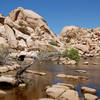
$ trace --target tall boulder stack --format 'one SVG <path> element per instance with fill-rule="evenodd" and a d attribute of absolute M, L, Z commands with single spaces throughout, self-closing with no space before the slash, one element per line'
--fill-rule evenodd
<path fill-rule="evenodd" d="M 59 49 L 60 47 L 61 42 L 60 41 L 57 37 L 49 28 L 46 22 L 41 16 L 30 10 L 24 9 L 20 7 L 12 11 L 10 12 L 12 13 L 9 13 L 8 17 L 4 17 L 3 15 L 0 15 L 0 37 L 4 38 L 7 42 L 9 47 L 13 49 L 15 49 L 21 51 L 27 51 L 40 50 L 41 50 L 58 51 L 58 47 Z M 51 41 L 52 42 L 56 42 L 58 46 L 52 45 Z"/>
<path fill-rule="evenodd" d="M 100 40 L 99 42 L 100 38 L 99 36 L 100 34 L 100 28 L 90 29 L 85 28 L 81 28 L 74 26 L 67 26 L 63 28 L 61 34 L 60 32 L 60 36 L 64 39 L 64 42 L 65 40 L 67 45 L 68 44 L 70 45 L 70 48 L 74 48 L 78 49 L 80 54 L 82 55 L 86 55 L 90 56 L 93 55 L 91 56 L 96 55 L 100 52 Z M 67 39 L 68 40 L 71 42 L 67 43 Z"/>

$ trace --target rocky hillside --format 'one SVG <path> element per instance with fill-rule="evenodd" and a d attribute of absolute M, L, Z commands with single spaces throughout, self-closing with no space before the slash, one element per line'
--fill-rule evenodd
<path fill-rule="evenodd" d="M 49 28 L 46 22 L 41 16 L 30 10 L 24 9 L 20 7 L 16 9 L 12 11 L 11 11 L 7 17 L 4 17 L 1 13 L 0 16 L 0 48 L 11 48 L 11 52 L 23 52 L 21 51 L 27 52 L 44 50 L 53 51 L 57 51 L 61 52 L 67 48 L 69 49 L 71 48 L 75 48 L 79 50 L 80 55 L 92 56 L 98 54 L 100 50 L 99 39 L 100 41 L 100 28 L 90 29 L 85 28 L 81 28 L 74 26 L 70 26 L 64 27 L 60 35 L 57 35 L 52 32 Z"/>
<path fill-rule="evenodd" d="M 42 50 L 55 51 L 59 51 L 62 48 L 63 44 L 58 37 L 60 36 L 55 35 L 49 28 L 46 22 L 41 16 L 30 10 L 24 9 L 20 7 L 14 10 L 9 13 L 8 17 L 4 17 L 3 15 L 0 15 L 0 48 L 9 47 L 11 48 L 14 53 L 15 50 L 19 52 L 22 51 L 30 52 L 31 51 L 38 51 Z M 58 49 L 59 47 L 60 49 Z"/>
<path fill-rule="evenodd" d="M 67 26 L 65 27 L 64 27 L 61 33 L 60 34 L 60 35 L 66 43 L 67 47 L 70 48 L 74 48 L 78 49 L 80 54 L 82 55 L 91 56 L 98 55 L 98 54 L 100 51 L 100 28 L 90 29 L 85 28 L 81 28 L 74 26 Z"/>

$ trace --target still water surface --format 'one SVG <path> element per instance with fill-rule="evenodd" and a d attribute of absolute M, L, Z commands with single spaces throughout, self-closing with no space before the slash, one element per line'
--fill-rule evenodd
<path fill-rule="evenodd" d="M 52 62 L 48 61 L 40 63 L 33 64 L 31 68 L 29 69 L 39 71 L 47 73 L 45 76 L 34 75 L 30 74 L 24 74 L 24 78 L 26 79 L 28 83 L 26 87 L 24 88 L 15 88 L 7 90 L 6 89 L 7 95 L 4 99 L 5 100 L 38 100 L 40 98 L 47 97 L 45 91 L 46 86 L 52 86 L 50 85 L 55 84 L 59 82 L 62 83 L 62 82 L 64 83 L 73 84 L 75 86 L 79 93 L 82 98 L 82 94 L 79 92 L 81 92 L 80 87 L 82 86 L 86 86 L 91 87 L 97 89 L 98 93 L 97 94 L 100 98 L 100 59 L 99 57 L 97 58 L 89 58 L 85 60 L 83 59 L 82 58 L 78 65 L 72 65 L 74 66 L 69 65 L 67 66 L 55 64 Z M 61 74 L 59 73 L 70 75 L 81 75 L 86 76 L 90 79 L 87 81 L 76 81 L 70 80 L 63 78 L 61 79 L 56 77 L 57 74 Z M 81 70 L 79 69 L 84 70 L 88 71 L 86 72 L 88 73 L 80 73 L 75 71 L 77 70 Z M 83 65 L 83 61 L 84 62 L 87 61 L 89 62 L 89 65 Z M 97 65 L 94 65 L 94 63 L 97 63 Z"/>

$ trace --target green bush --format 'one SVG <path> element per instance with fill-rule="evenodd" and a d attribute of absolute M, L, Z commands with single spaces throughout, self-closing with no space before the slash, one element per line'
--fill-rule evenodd
<path fill-rule="evenodd" d="M 64 57 L 68 57 L 74 60 L 79 60 L 80 58 L 78 51 L 78 50 L 71 48 L 73 49 L 67 50 L 67 48 L 64 52 L 63 50 L 62 56 Z"/>
<path fill-rule="evenodd" d="M 56 41 L 52 41 L 48 43 L 55 46 L 57 46 L 59 47 L 58 43 Z"/>
<path fill-rule="evenodd" d="M 66 39 L 66 43 L 70 43 L 70 39 Z"/>

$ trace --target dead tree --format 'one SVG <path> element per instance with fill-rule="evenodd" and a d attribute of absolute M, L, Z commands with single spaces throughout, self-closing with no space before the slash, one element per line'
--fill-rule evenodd
<path fill-rule="evenodd" d="M 21 77 L 22 74 L 30 67 L 31 67 L 32 64 L 38 61 L 50 59 L 51 57 L 51 55 L 50 54 L 46 54 L 41 56 L 40 54 L 38 58 L 34 58 L 32 62 L 28 65 L 26 65 L 26 66 L 21 68 L 16 74 L 15 77 L 17 81 L 15 85 L 16 86 L 20 85 L 19 84 L 24 82 Z M 59 57 L 59 53 L 57 53 L 52 57 L 57 56 Z"/>

